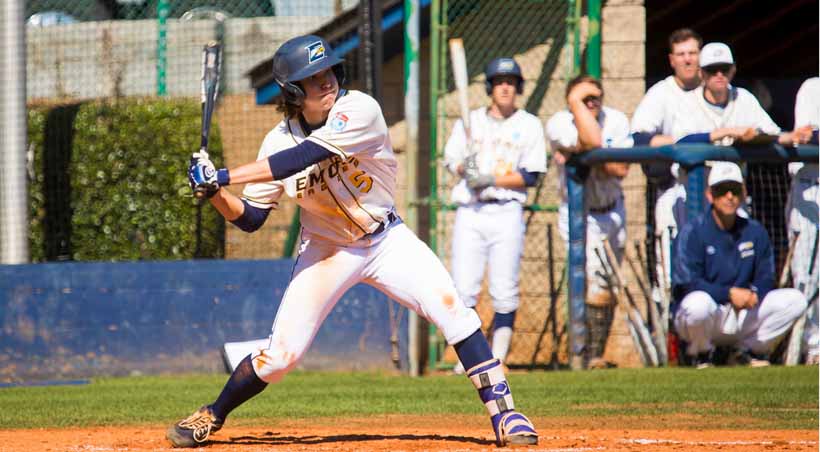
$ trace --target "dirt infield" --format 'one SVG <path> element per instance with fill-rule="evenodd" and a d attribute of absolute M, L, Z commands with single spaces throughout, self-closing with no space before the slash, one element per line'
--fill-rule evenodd
<path fill-rule="evenodd" d="M 320 421 L 300 421 L 269 426 L 242 425 L 230 426 L 212 436 L 213 442 L 204 450 L 253 452 L 264 451 L 452 451 L 505 450 L 494 447 L 487 420 L 479 417 L 435 418 L 412 416 L 379 416 L 371 419 L 328 419 Z M 694 450 L 715 451 L 818 451 L 818 432 L 802 430 L 751 431 L 733 430 L 584 429 L 565 420 L 542 419 L 534 419 L 541 436 L 539 445 L 521 450 L 545 452 L 620 451 L 685 451 Z M 100 427 L 85 429 L 0 430 L 0 451 L 52 451 L 56 452 L 107 451 L 173 451 L 164 438 L 164 428 L 157 426 L 132 427 Z M 618 425 L 617 419 L 606 418 L 604 425 Z M 592 424 L 595 420 L 577 420 L 573 422 Z"/>

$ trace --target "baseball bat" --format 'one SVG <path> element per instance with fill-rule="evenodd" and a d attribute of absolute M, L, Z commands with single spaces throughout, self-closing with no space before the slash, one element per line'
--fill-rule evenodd
<path fill-rule="evenodd" d="M 648 316 L 652 327 L 652 336 L 653 342 L 658 354 L 660 364 L 664 365 L 668 362 L 666 346 L 666 329 L 662 323 L 659 311 L 647 287 L 642 280 L 639 269 L 628 253 L 625 253 L 625 257 L 646 300 Z"/>
<path fill-rule="evenodd" d="M 221 45 L 217 42 L 211 41 L 203 48 L 202 63 L 201 90 L 202 120 L 201 127 L 201 136 L 199 153 L 208 158 L 209 133 L 211 126 L 211 120 L 215 108 L 218 95 L 221 66 Z M 194 196 L 200 199 L 204 198 L 207 191 L 207 187 L 196 186 L 194 190 Z"/>
<path fill-rule="evenodd" d="M 790 273 L 790 266 L 794 253 L 798 239 L 800 235 L 799 230 L 792 239 L 790 244 L 778 282 L 778 287 L 781 288 L 785 287 L 788 281 L 788 277 Z"/>
<path fill-rule="evenodd" d="M 462 121 L 464 126 L 468 144 L 469 147 L 471 136 L 471 131 L 469 113 L 468 86 L 468 80 L 466 56 L 462 39 L 458 38 L 449 39 L 449 45 L 451 62 L 458 99 Z"/>
<path fill-rule="evenodd" d="M 639 331 L 646 328 L 644 324 L 636 318 L 632 309 L 628 301 L 624 299 L 624 292 L 612 265 L 607 260 L 596 246 L 593 250 L 601 264 L 603 270 L 606 274 L 602 275 L 608 286 L 617 304 L 624 310 L 626 317 L 627 325 L 635 347 L 639 355 L 641 361 L 644 366 L 652 363 L 650 355 L 651 340 L 648 342 L 644 340 L 644 334 Z M 646 334 L 648 337 L 648 330 Z"/>
<path fill-rule="evenodd" d="M 657 367 L 659 363 L 658 353 L 647 327 L 630 294 L 626 287 L 627 283 L 619 268 L 618 263 L 611 246 L 606 238 L 602 242 L 609 263 L 609 267 L 612 271 L 614 282 L 620 293 L 626 296 L 629 300 L 623 301 L 622 307 L 624 307 L 628 315 L 632 320 L 637 331 L 650 362 L 653 366 Z"/>

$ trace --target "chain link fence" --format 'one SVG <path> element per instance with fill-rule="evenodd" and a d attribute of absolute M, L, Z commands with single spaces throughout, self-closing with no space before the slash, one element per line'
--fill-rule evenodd
<path fill-rule="evenodd" d="M 448 204 L 450 190 L 457 181 L 444 168 L 442 158 L 445 143 L 460 112 L 447 50 L 447 39 L 463 38 L 470 80 L 469 93 L 471 110 L 490 103 L 485 91 L 484 67 L 491 59 L 502 56 L 513 57 L 520 64 L 525 79 L 524 92 L 518 98 L 517 106 L 538 117 L 543 125 L 555 113 L 566 108 L 565 89 L 568 80 L 582 71 L 580 57 L 588 36 L 587 17 L 580 17 L 575 1 L 537 0 L 509 3 L 466 0 L 450 0 L 443 3 L 440 21 L 442 31 L 438 65 L 437 94 L 434 138 L 437 154 L 435 197 L 445 208 L 435 209 L 437 220 L 431 233 L 435 238 L 436 251 L 450 264 L 454 207 Z M 515 332 L 506 364 L 516 367 L 554 367 L 568 365 L 568 342 L 565 268 L 567 256 L 566 246 L 558 231 L 558 207 L 561 201 L 558 172 L 555 163 L 549 160 L 548 172 L 536 188 L 529 190 L 528 211 L 524 213 L 527 229 L 520 273 L 520 303 L 515 322 Z M 645 236 L 645 181 L 638 165 L 632 165 L 629 176 L 623 182 L 627 215 L 627 252 L 634 257 L 636 240 L 642 244 Z M 623 312 L 617 310 L 606 359 L 626 365 L 636 365 L 622 320 Z M 485 330 L 489 330 L 493 317 L 492 301 L 484 283 L 477 308 Z M 437 367 L 447 368 L 456 361 L 454 353 L 439 342 Z M 620 99 L 617 92 L 611 97 Z"/>
<path fill-rule="evenodd" d="M 266 133 L 282 118 L 271 105 L 257 106 L 248 71 L 269 57 L 280 44 L 293 36 L 313 32 L 358 4 L 356 0 L 245 0 L 229 1 L 185 0 L 34 0 L 25 3 L 26 64 L 26 94 L 29 113 L 28 160 L 31 260 L 35 262 L 82 259 L 71 239 L 78 236 L 76 216 L 78 185 L 75 161 L 90 149 L 77 149 L 75 116 L 86 106 L 145 102 L 150 112 L 158 109 L 147 104 L 179 101 L 199 105 L 202 47 L 215 39 L 223 44 L 222 85 L 212 133 L 219 137 L 214 146 L 220 148 L 223 159 L 229 166 L 253 160 Z M 201 234 L 208 234 L 209 222 L 223 221 L 190 199 L 181 215 L 196 219 L 196 241 L 190 253 L 181 252 L 180 257 L 272 258 L 281 256 L 295 204 L 283 202 L 281 221 L 271 221 L 250 239 L 231 225 L 211 230 L 220 235 L 223 249 L 203 252 Z M 198 145 L 198 115 L 194 114 L 184 125 L 193 127 L 195 133 L 182 132 L 181 125 L 170 126 L 164 117 L 150 123 L 105 126 L 114 143 L 141 142 L 148 146 L 169 146 L 193 151 Z M 153 240 L 156 234 L 147 226 L 134 223 L 130 236 L 136 242 Z M 174 198 L 186 197 L 184 180 L 175 180 L 172 186 L 155 189 L 172 193 Z M 101 208 L 97 234 L 109 235 L 106 210 L 116 208 L 117 203 Z M 110 260 L 159 257 L 144 250 L 121 256 L 111 255 Z M 185 157 L 165 163 L 184 178 Z M 95 151 L 115 155 L 115 149 Z M 106 124 L 106 118 L 98 117 L 97 124 Z M 104 107 L 93 114 L 104 114 Z"/>
<path fill-rule="evenodd" d="M 442 31 L 438 66 L 437 115 L 434 119 L 437 156 L 435 198 L 445 206 L 438 210 L 433 233 L 438 254 L 443 257 L 449 269 L 452 240 L 452 229 L 455 216 L 454 206 L 448 204 L 451 189 L 457 181 L 443 166 L 443 148 L 460 113 L 447 48 L 447 40 L 453 38 L 463 38 L 468 69 L 470 110 L 489 104 L 483 71 L 488 62 L 497 57 L 513 57 L 521 67 L 525 81 L 523 94 L 518 97 L 517 106 L 538 117 L 543 125 L 552 113 L 565 107 L 563 92 L 566 82 L 576 70 L 572 41 L 571 13 L 575 10 L 572 2 L 554 0 L 515 2 L 487 2 L 468 0 L 450 0 L 442 7 L 441 20 Z M 548 173 L 536 188 L 529 190 L 529 211 L 525 212 L 527 228 L 520 277 L 520 306 L 517 312 L 513 341 L 507 360 L 508 364 L 514 366 L 556 365 L 566 361 L 566 309 L 563 299 L 566 285 L 562 276 L 566 252 L 557 230 L 557 207 L 561 200 L 556 189 L 557 172 L 551 164 Z M 493 316 L 492 302 L 484 284 L 477 308 L 485 330 L 489 329 Z M 450 348 L 444 350 L 440 367 L 446 367 L 456 359 Z"/>

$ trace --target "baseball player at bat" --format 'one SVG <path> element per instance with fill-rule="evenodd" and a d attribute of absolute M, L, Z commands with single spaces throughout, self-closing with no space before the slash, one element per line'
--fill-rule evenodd
<path fill-rule="evenodd" d="M 485 70 L 486 92 L 490 97 L 490 105 L 470 112 L 471 135 L 468 139 L 462 120 L 456 122 L 445 148 L 445 164 L 451 173 L 461 178 L 453 188 L 451 200 L 458 205 L 453 230 L 452 257 L 452 274 L 460 298 L 470 308 L 475 308 L 486 268 L 489 267 L 489 293 L 492 298 L 495 314 L 493 319 L 492 348 L 494 357 L 504 362 L 511 343 L 515 314 L 519 304 L 519 270 L 524 241 L 525 227 L 523 216 L 523 206 L 527 198 L 527 188 L 535 185 L 540 175 L 546 172 L 546 145 L 542 126 L 537 117 L 516 107 L 516 97 L 523 92 L 524 80 L 519 65 L 511 58 L 497 58 L 488 63 Z M 458 364 L 455 370 L 459 374 L 465 370 Z"/>
<path fill-rule="evenodd" d="M 713 366 L 713 351 L 715 346 L 733 346 L 737 348 L 736 362 L 757 366 L 768 365 L 767 356 L 806 308 L 806 297 L 796 289 L 774 289 L 774 258 L 768 233 L 758 221 L 739 216 L 737 212 L 746 193 L 740 166 L 730 162 L 714 162 L 708 178 L 706 197 L 710 204 L 709 210 L 684 225 L 675 242 L 677 259 L 674 263 L 672 279 L 675 299 L 681 300 L 673 320 L 678 336 L 688 343 L 686 353 L 699 369 Z"/>
<path fill-rule="evenodd" d="M 818 324 L 818 304 L 816 296 L 818 287 L 818 269 L 820 265 L 820 252 L 818 252 L 818 204 L 820 200 L 818 192 L 820 177 L 817 164 L 794 163 L 789 165 L 789 170 L 792 175 L 791 188 L 786 210 L 790 243 L 796 235 L 797 237 L 791 264 L 791 270 L 794 286 L 810 299 L 809 315 L 804 332 L 805 360 L 807 364 L 817 365 L 820 360 L 820 334 Z M 820 78 L 814 77 L 803 82 L 796 96 L 795 109 L 795 127 L 808 126 L 812 128 L 811 144 L 818 144 L 818 129 L 820 125 Z"/>
<path fill-rule="evenodd" d="M 343 62 L 324 39 L 309 34 L 286 41 L 273 55 L 273 76 L 282 93 L 278 105 L 287 117 L 265 136 L 256 161 L 236 168 L 215 170 L 210 160 L 199 158 L 192 165 L 209 171 L 192 171 L 191 185 L 214 185 L 209 202 L 227 219 L 248 233 L 260 228 L 283 195 L 293 198 L 301 208 L 301 244 L 290 282 L 282 299 L 266 346 L 245 357 L 233 371 L 218 398 L 169 428 L 165 437 L 176 447 L 196 447 L 207 442 L 210 435 L 220 429 L 231 411 L 283 377 L 299 363 L 329 312 L 347 289 L 360 282 L 372 285 L 434 324 L 454 347 L 489 414 L 498 445 L 536 445 L 538 436 L 531 422 L 517 411 L 500 360 L 494 359 L 477 314 L 461 302 L 451 277 L 436 255 L 405 226 L 394 210 L 397 165 L 384 117 L 376 100 L 363 93 L 339 88 L 344 79 Z M 240 198 L 221 188 L 230 184 L 247 184 Z"/>
<path fill-rule="evenodd" d="M 602 239 L 607 238 L 612 247 L 619 266 L 623 255 L 626 239 L 624 198 L 621 181 L 628 173 L 628 163 L 608 162 L 592 167 L 584 183 L 585 193 L 584 203 L 587 214 L 586 253 L 587 289 L 586 298 L 588 331 L 590 335 L 587 353 L 588 367 L 603 367 L 607 365 L 602 357 L 613 315 L 614 301 L 605 281 L 596 275 L 609 273 L 601 264 L 595 253 L 596 247 L 603 256 Z M 604 95 L 600 81 L 588 75 L 581 75 L 569 81 L 566 91 L 568 109 L 557 112 L 547 121 L 546 130 L 555 161 L 559 166 L 559 187 L 562 197 L 558 221 L 560 235 L 568 244 L 569 238 L 566 178 L 564 164 L 569 154 L 604 147 L 631 147 L 633 142 L 626 115 L 619 111 L 602 105 Z"/>

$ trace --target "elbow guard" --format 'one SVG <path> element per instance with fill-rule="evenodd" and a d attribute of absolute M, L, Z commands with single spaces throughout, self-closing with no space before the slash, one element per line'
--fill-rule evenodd
<path fill-rule="evenodd" d="M 235 225 L 245 232 L 253 232 L 259 229 L 265 222 L 270 212 L 270 209 L 263 209 L 252 206 L 247 201 L 243 199 L 242 202 L 244 205 L 244 210 L 241 216 L 231 221 L 231 223 Z"/>

